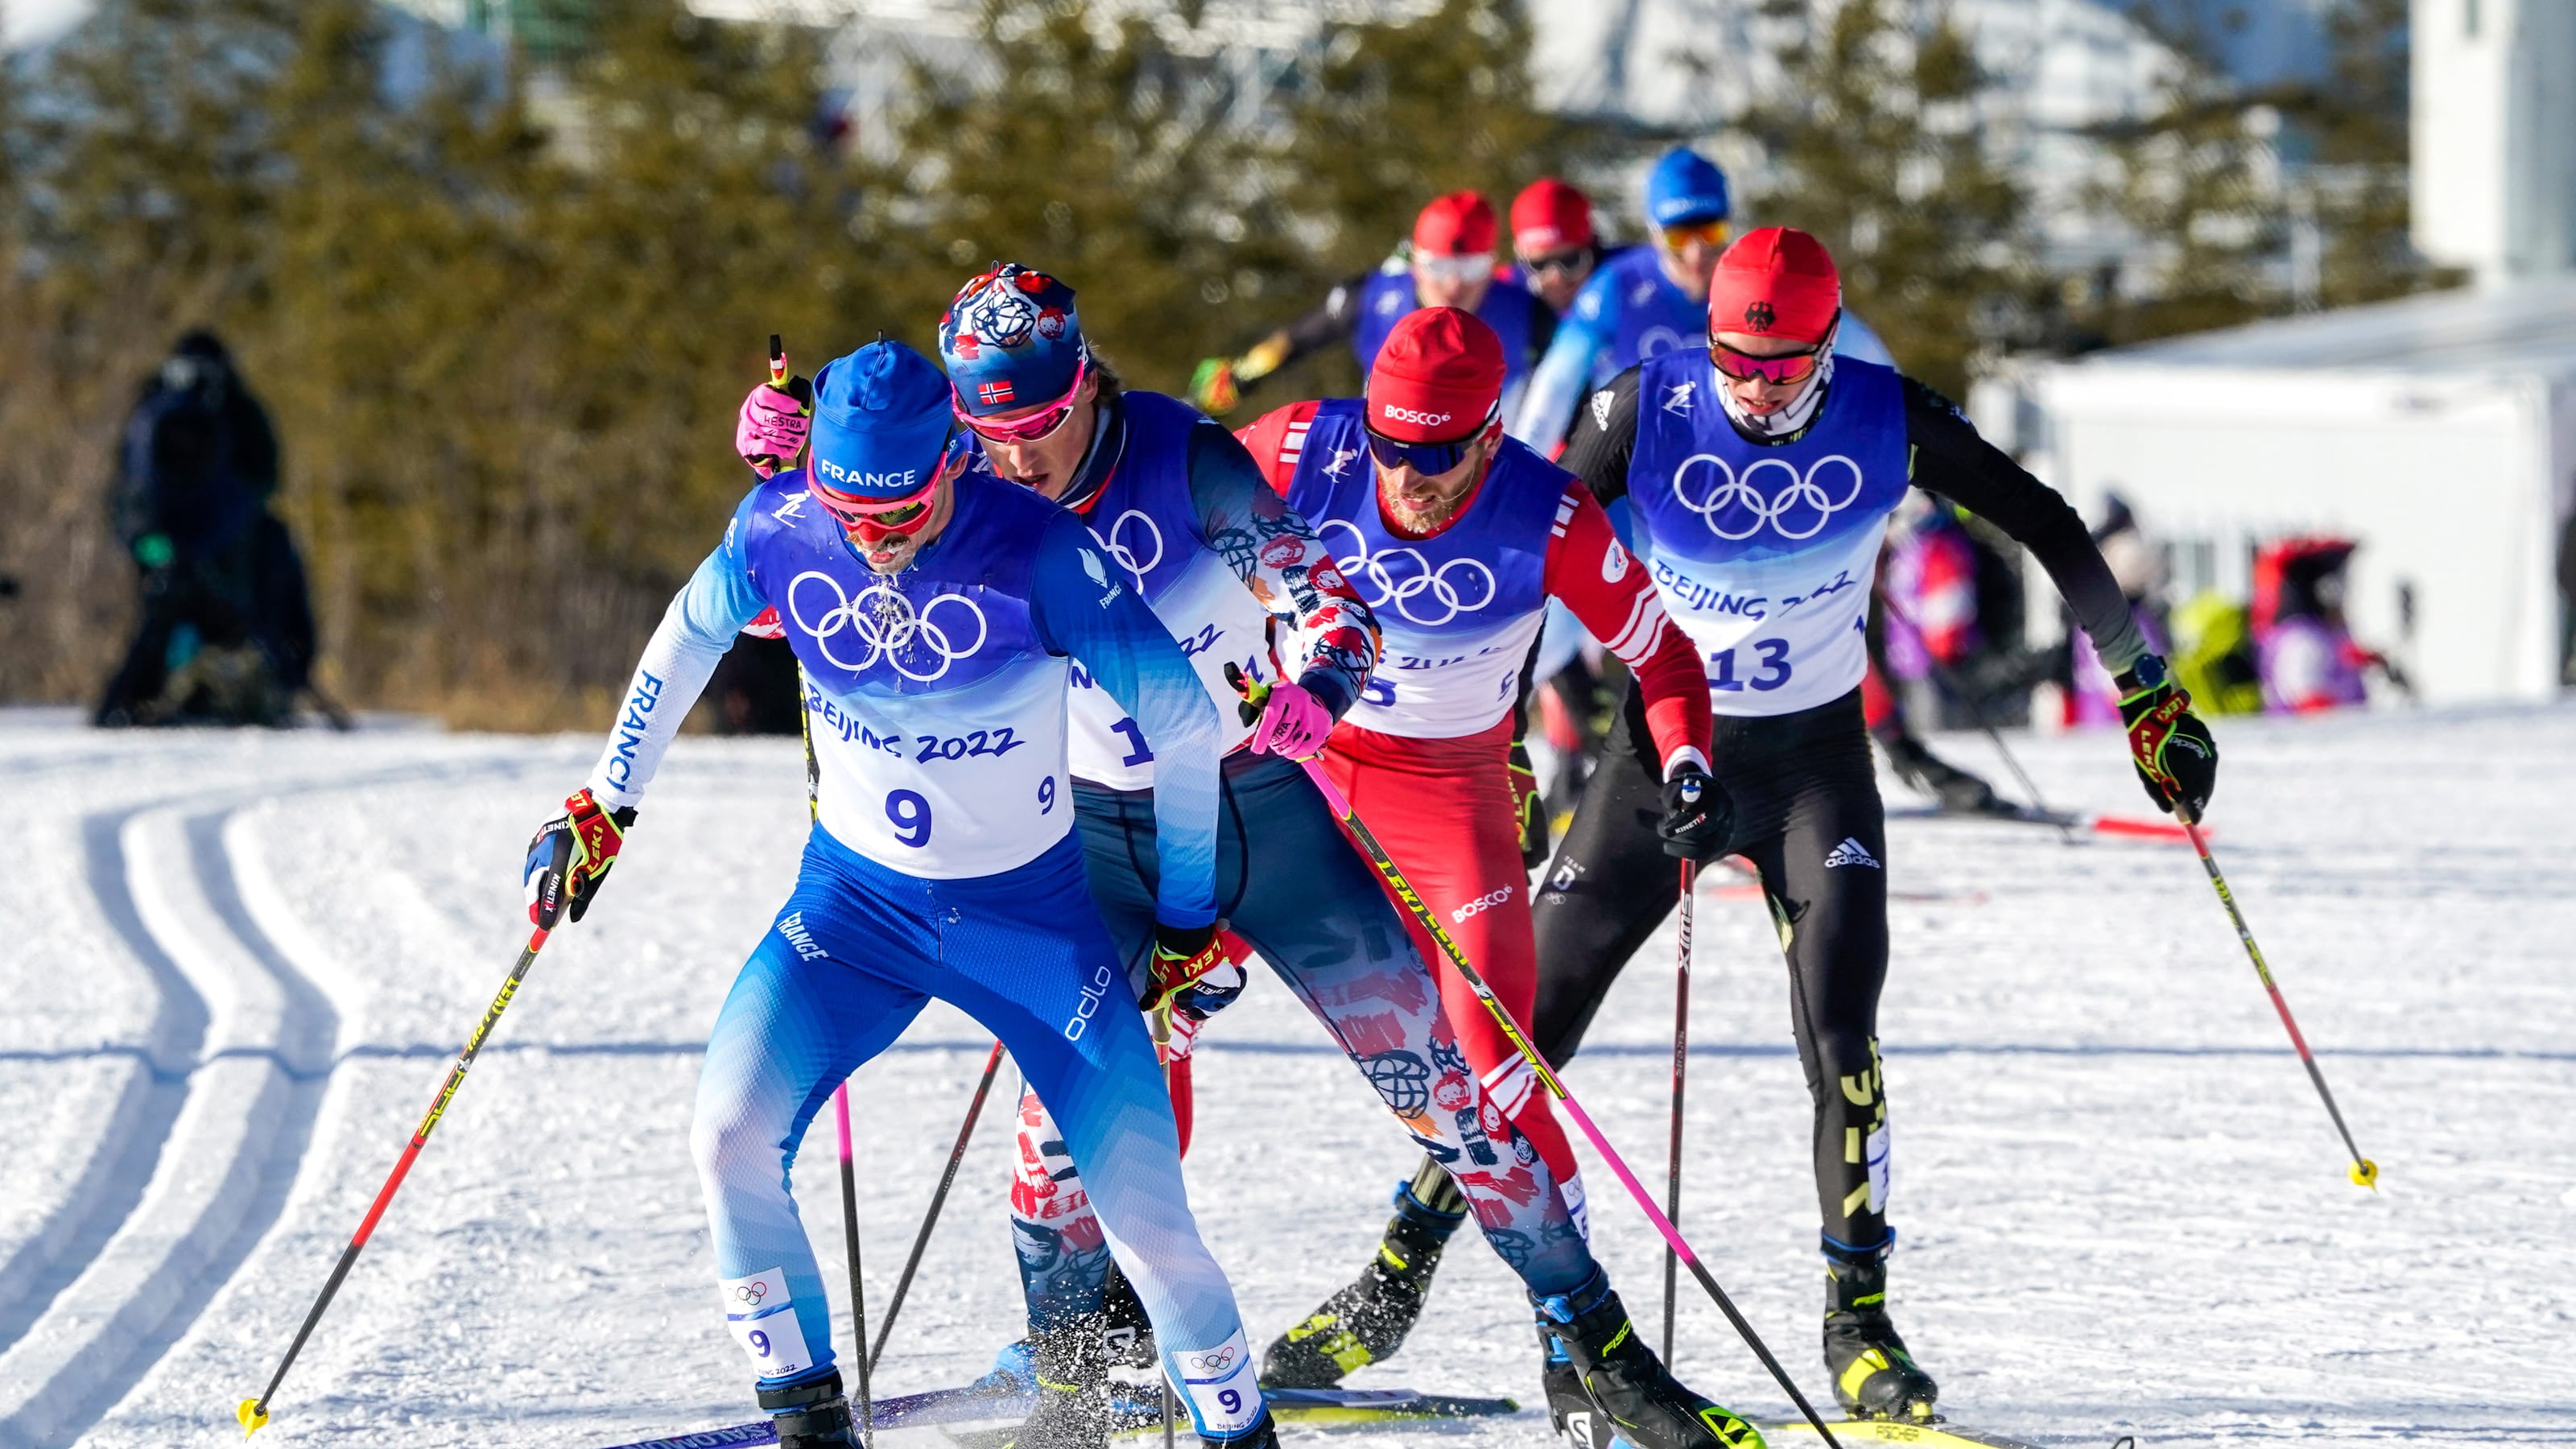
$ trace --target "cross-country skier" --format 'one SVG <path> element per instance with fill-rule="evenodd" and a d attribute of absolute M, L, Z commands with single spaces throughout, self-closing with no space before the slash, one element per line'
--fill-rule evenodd
<path fill-rule="evenodd" d="M 1652 357 L 1697 343 L 1704 332 L 1710 275 L 1728 239 L 1731 198 L 1726 176 L 1712 161 L 1685 147 L 1674 147 L 1656 160 L 1646 179 L 1645 210 L 1651 243 L 1610 256 L 1586 284 L 1558 328 L 1532 378 L 1514 433 L 1544 453 L 1554 454 L 1575 422 L 1575 408 L 1606 380 Z M 1857 318 L 1845 317 L 1837 338 L 1838 351 L 1892 366 L 1884 346 Z"/>
<path fill-rule="evenodd" d="M 597 896 L 664 751 L 738 629 L 773 607 L 805 668 L 819 778 L 817 817 L 794 890 L 736 980 L 712 1030 L 692 1130 L 726 1323 L 758 1373 L 757 1395 L 787 1447 L 857 1443 L 835 1360 L 824 1287 L 787 1183 L 797 1143 L 834 1086 L 889 1045 L 934 995 L 992 1029 L 1054 1109 L 1066 1154 L 1083 1166 L 1103 1235 L 1141 1297 L 1204 1442 L 1262 1449 L 1275 1442 L 1229 1284 L 1201 1242 L 1182 1183 L 1171 1111 L 1116 951 L 1092 908 L 1063 767 L 1071 670 L 1135 718 L 1139 748 L 1158 746 L 1169 763 L 1150 804 L 1167 851 L 1147 913 L 1175 978 L 1213 961 L 1217 717 L 1181 650 L 1077 518 L 1028 490 L 973 472 L 938 369 L 901 343 L 880 341 L 826 367 L 816 381 L 811 463 L 756 486 L 647 644 L 619 723 L 588 783 L 530 846 L 531 915 L 547 926 L 567 906 L 577 921 Z"/>
<path fill-rule="evenodd" d="M 1455 306 L 1478 314 L 1503 340 L 1507 365 L 1504 410 L 1509 425 L 1534 367 L 1550 347 L 1557 328 L 1556 310 L 1492 261 L 1498 222 L 1489 201 L 1474 191 L 1460 191 L 1435 198 L 1419 212 L 1408 243 L 1373 273 L 1337 284 L 1322 303 L 1234 359 L 1209 359 L 1201 364 L 1191 388 L 1192 402 L 1214 415 L 1232 411 L 1245 388 L 1314 351 L 1348 340 L 1365 375 L 1394 324 L 1422 306 Z"/>
<path fill-rule="evenodd" d="M 1833 353 L 1842 300 L 1831 257 L 1806 233 L 1764 228 L 1734 243 L 1715 272 L 1703 346 L 1669 352 L 1626 372 L 1588 400 L 1564 461 L 1604 501 L 1626 498 L 1666 611 L 1696 642 L 1718 720 L 1708 752 L 1715 782 L 1690 801 L 1688 777 L 1666 780 L 1642 698 L 1633 691 L 1533 907 L 1541 971 L 1533 1025 L 1536 1044 L 1557 1065 L 1571 1057 L 1612 981 L 1677 903 L 1667 853 L 1704 861 L 1741 853 L 1757 867 L 1790 968 L 1794 1028 L 1815 1106 L 1815 1161 L 1829 1286 L 1823 1348 L 1838 1400 L 1854 1414 L 1927 1417 L 1939 1391 L 1899 1337 L 1887 1310 L 1888 1120 L 1875 1017 L 1887 959 L 1887 843 L 1860 703 L 1864 617 L 1887 516 L 1910 484 L 1948 497 L 1998 525 L 2037 555 L 2122 687 L 2132 753 L 2151 798 L 2200 813 L 2215 781 L 2216 747 L 2157 657 L 2146 652 L 2120 591 L 2071 507 L 1989 444 L 1940 395 L 1886 367 Z"/>
<path fill-rule="evenodd" d="M 1541 177 L 1516 195 L 1508 212 L 1514 261 L 1506 275 L 1515 278 L 1562 318 L 1599 264 L 1623 249 L 1604 248 L 1596 234 L 1591 201 L 1585 193 L 1556 177 Z"/>
<path fill-rule="evenodd" d="M 1385 651 L 1360 701 L 1328 737 L 1324 766 L 1518 1021 L 1527 1022 L 1537 973 L 1516 805 L 1504 771 L 1523 665 L 1550 598 L 1563 601 L 1639 679 L 1661 777 L 1704 776 L 1710 715 L 1696 655 L 1582 483 L 1502 432 L 1503 347 L 1488 326 L 1457 308 L 1430 308 L 1404 318 L 1383 347 L 1364 398 L 1299 403 L 1267 414 L 1241 435 L 1271 482 L 1336 551 L 1336 565 L 1376 611 Z M 1383 1242 L 1360 1276 L 1268 1348 L 1264 1384 L 1318 1388 L 1395 1351 L 1420 1310 L 1420 1288 L 1468 1206 L 1433 1159 L 1399 1188 Z M 1485 1090 L 1535 1144 L 1581 1219 L 1576 1161 L 1533 1073 L 1428 935 L 1415 925 L 1416 947 L 1437 967 L 1447 1016 Z M 1569 1366 L 1552 1372 L 1551 1408 L 1584 1411 L 1584 1394 Z"/>
<path fill-rule="evenodd" d="M 1547 1161 L 1486 1095 L 1442 1012 L 1435 982 L 1366 865 L 1345 839 L 1297 760 L 1317 754 L 1337 720 L 1357 702 L 1379 657 L 1374 622 L 1309 524 L 1274 493 L 1234 436 L 1175 398 L 1124 388 L 1084 339 L 1070 287 L 1012 264 L 970 280 L 940 324 L 958 414 L 978 435 L 994 472 L 1074 508 L 1191 656 L 1211 697 L 1235 701 L 1226 666 L 1268 681 L 1276 674 L 1266 636 L 1275 617 L 1294 626 L 1306 662 L 1294 679 L 1277 678 L 1257 719 L 1223 730 L 1217 911 L 1319 1018 L 1417 1142 L 1455 1177 L 1489 1243 L 1515 1270 L 1582 1370 L 1601 1410 L 1626 1425 L 1641 1449 L 1702 1449 L 1760 1443 L 1749 1424 L 1680 1385 L 1641 1342 L 1569 1213 Z M 1204 1017 L 1244 984 L 1231 970 L 1198 981 L 1182 974 L 1152 910 L 1163 847 L 1149 795 L 1157 756 L 1108 696 L 1077 688 L 1071 770 L 1093 893 L 1123 960 L 1151 999 L 1173 989 L 1178 1011 Z M 1022 1438 L 1022 1449 L 1100 1443 L 1104 1269 L 1085 1176 L 1053 1150 L 1047 1114 L 1023 1102 L 1020 1181 L 1013 1197 L 1040 1389 L 1067 1403 L 1059 1431 Z"/>

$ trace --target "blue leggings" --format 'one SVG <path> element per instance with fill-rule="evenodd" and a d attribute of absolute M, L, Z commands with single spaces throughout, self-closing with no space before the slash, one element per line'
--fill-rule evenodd
<path fill-rule="evenodd" d="M 1301 767 L 1277 757 L 1239 753 L 1226 760 L 1220 813 L 1217 890 L 1220 918 L 1254 947 L 1334 1038 L 1416 1142 L 1452 1172 L 1490 1245 L 1539 1296 L 1569 1292 L 1593 1275 L 1595 1263 L 1544 1161 L 1506 1116 L 1487 1100 L 1442 1011 L 1435 982 L 1364 859 L 1351 847 Z M 1096 1233 L 1081 1210 L 1079 1162 L 1058 1168 L 1047 1108 L 1062 1126 L 1061 1106 L 1042 1083 L 1032 1082 L 1038 1101 L 1022 1102 L 1023 1187 L 1013 1201 L 1032 1327 L 1098 1308 L 1107 1262 L 1084 1250 Z M 1125 966 L 1140 977 L 1151 945 L 1157 871 L 1152 796 L 1077 782 L 1076 801 L 1091 889 Z M 1028 1201 L 1029 1165 L 1042 1164 L 1052 1187 L 1045 1203 Z"/>
<path fill-rule="evenodd" d="M 992 876 L 941 881 L 908 876 L 858 856 L 818 827 L 811 833 L 795 889 L 735 982 L 712 1029 L 696 1101 L 691 1143 L 706 1197 L 727 1324 L 767 1385 L 821 1377 L 834 1363 L 827 1295 L 789 1187 L 794 1157 L 809 1123 L 838 1083 L 893 1042 L 933 995 L 956 1005 L 997 1035 L 1056 1112 L 1066 1153 L 1081 1166 L 1108 1247 L 1135 1283 L 1176 1381 L 1187 1382 L 1202 1431 L 1223 1435 L 1248 1426 L 1260 1411 L 1231 1286 L 1201 1241 L 1181 1179 L 1173 1115 L 1134 998 L 1092 904 L 1077 842 L 1070 834 L 1030 864 Z M 1184 1359 L 1231 1364 L 1222 1382 L 1182 1371 Z"/>

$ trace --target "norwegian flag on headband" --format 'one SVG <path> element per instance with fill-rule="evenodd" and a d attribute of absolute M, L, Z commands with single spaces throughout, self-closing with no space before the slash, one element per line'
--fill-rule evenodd
<path fill-rule="evenodd" d="M 1013 386 L 1009 380 L 992 380 L 979 383 L 976 388 L 979 401 L 988 406 L 1007 403 L 1013 400 Z"/>

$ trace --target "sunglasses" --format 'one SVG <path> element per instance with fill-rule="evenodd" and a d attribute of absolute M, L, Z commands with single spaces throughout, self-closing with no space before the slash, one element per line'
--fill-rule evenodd
<path fill-rule="evenodd" d="M 1070 385 L 1057 402 L 1035 413 L 1016 419 L 1001 421 L 970 415 L 963 406 L 962 395 L 952 387 L 952 411 L 956 419 L 984 439 L 1000 443 L 1032 443 L 1044 440 L 1060 428 L 1071 414 L 1087 372 L 1087 349 L 1077 357 L 1077 366 Z"/>
<path fill-rule="evenodd" d="M 1521 258 L 1522 266 L 1533 274 L 1556 273 L 1570 276 L 1584 270 L 1591 258 L 1587 250 L 1579 248 L 1569 248 Z"/>
<path fill-rule="evenodd" d="M 1419 257 L 1414 264 L 1431 277 L 1453 283 L 1464 284 L 1489 276 L 1493 265 L 1490 257 L 1481 255 Z"/>
<path fill-rule="evenodd" d="M 1713 365 L 1722 376 L 1735 381 L 1762 381 L 1778 385 L 1796 384 L 1815 374 L 1823 352 L 1822 346 L 1804 352 L 1775 356 L 1756 356 L 1741 352 L 1722 343 L 1712 342 L 1708 350 Z"/>
<path fill-rule="evenodd" d="M 1425 443 L 1395 439 L 1364 428 L 1368 449 L 1375 464 L 1390 470 L 1407 467 L 1424 476 L 1434 476 L 1447 473 L 1464 461 L 1473 445 L 1487 430 L 1498 413 L 1498 403 L 1476 430 L 1457 440 Z"/>
<path fill-rule="evenodd" d="M 1712 247 L 1722 247 L 1732 234 L 1729 225 L 1724 219 L 1666 225 L 1660 230 L 1664 249 L 1669 252 L 1678 253 L 1694 243 Z"/>

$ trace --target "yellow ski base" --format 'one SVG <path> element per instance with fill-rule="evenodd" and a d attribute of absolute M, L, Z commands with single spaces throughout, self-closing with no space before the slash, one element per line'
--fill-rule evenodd
<path fill-rule="evenodd" d="M 1921 1446 L 1925 1449 L 2037 1449 L 2023 1441 L 1976 1432 L 1945 1423 L 1924 1424 L 1895 1420 L 1835 1420 L 1826 1426 L 1841 1445 L 1880 1444 Z M 1776 1444 L 1793 1435 L 1801 1443 L 1821 1443 L 1812 1425 L 1803 1420 L 1764 1423 L 1759 1426 L 1767 1441 Z"/>

